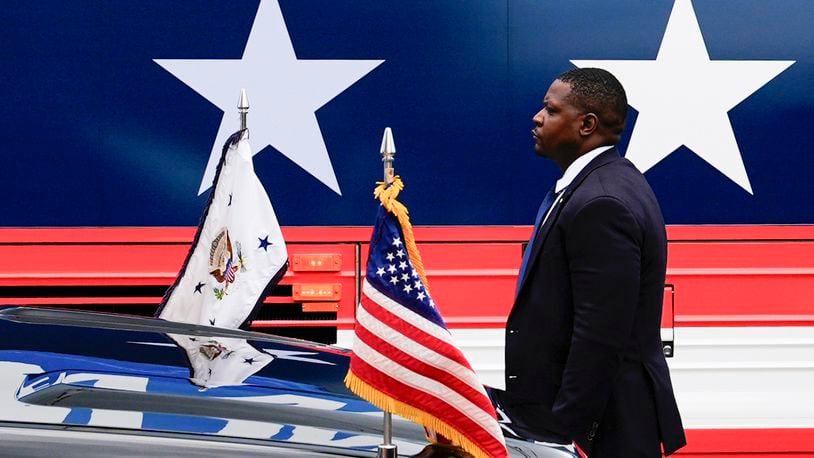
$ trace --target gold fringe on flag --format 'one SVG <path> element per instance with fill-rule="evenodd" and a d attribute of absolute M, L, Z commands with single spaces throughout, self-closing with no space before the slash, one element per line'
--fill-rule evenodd
<path fill-rule="evenodd" d="M 429 290 L 428 282 L 426 277 L 422 260 L 416 244 L 409 217 L 407 208 L 396 199 L 405 186 L 399 176 L 395 176 L 391 185 L 387 186 L 385 182 L 377 182 L 377 186 L 374 190 L 374 197 L 378 198 L 384 208 L 395 216 L 399 222 L 405 239 L 404 243 L 413 266 L 416 270 L 428 294 Z"/>
<path fill-rule="evenodd" d="M 346 386 L 354 393 L 382 410 L 396 414 L 429 428 L 441 434 L 475 458 L 489 458 L 490 454 L 479 445 L 445 422 L 425 411 L 395 399 L 370 385 L 349 370 L 344 381 Z M 392 183 L 388 185 L 384 182 L 378 182 L 373 194 L 380 202 L 384 209 L 394 215 L 400 224 L 404 238 L 403 242 L 413 267 L 419 276 L 426 290 L 429 294 L 428 282 L 426 276 L 422 259 L 417 247 L 407 208 L 396 199 L 405 186 L 399 176 L 395 176 Z"/>
<path fill-rule="evenodd" d="M 344 381 L 346 386 L 353 392 L 384 411 L 394 413 L 412 421 L 432 429 L 449 439 L 475 458 L 490 458 L 489 454 L 478 445 L 460 432 L 434 416 L 413 406 L 401 402 L 374 388 L 358 377 L 353 372 L 349 370 Z"/>

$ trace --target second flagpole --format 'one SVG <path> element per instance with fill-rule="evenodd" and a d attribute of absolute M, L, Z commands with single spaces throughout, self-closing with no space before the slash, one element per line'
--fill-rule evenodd
<path fill-rule="evenodd" d="M 385 186 L 392 184 L 394 180 L 394 172 L 393 163 L 396 150 L 393 139 L 391 127 L 386 127 L 384 132 L 380 150 L 382 157 L 384 172 L 384 178 Z M 397 446 L 392 443 L 392 413 L 384 410 L 383 427 L 383 444 L 378 445 L 377 458 L 397 458 Z"/>

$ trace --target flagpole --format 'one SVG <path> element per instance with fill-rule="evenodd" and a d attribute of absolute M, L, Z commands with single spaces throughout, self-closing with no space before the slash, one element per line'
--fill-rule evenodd
<path fill-rule="evenodd" d="M 391 127 L 386 127 L 384 133 L 380 150 L 384 167 L 384 180 L 386 185 L 390 185 L 394 180 L 394 172 L 393 163 L 396 150 L 393 139 Z"/>
<path fill-rule="evenodd" d="M 391 127 L 386 127 L 384 133 L 381 145 L 380 152 L 382 156 L 384 171 L 384 181 L 386 186 L 392 184 L 394 180 L 394 172 L 393 163 L 396 150 L 393 139 Z M 392 443 L 392 414 L 388 411 L 384 411 L 383 426 L 383 443 L 378 446 L 377 458 L 397 458 L 397 446 Z"/>
<path fill-rule="evenodd" d="M 240 118 L 240 130 L 243 130 L 247 128 L 247 114 L 249 109 L 249 105 L 247 96 L 245 88 L 241 88 L 238 106 L 238 110 Z"/>

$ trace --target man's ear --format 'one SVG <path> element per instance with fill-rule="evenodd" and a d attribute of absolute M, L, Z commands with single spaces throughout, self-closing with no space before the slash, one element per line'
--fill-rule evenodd
<path fill-rule="evenodd" d="M 593 113 L 588 113 L 583 115 L 582 122 L 580 126 L 580 134 L 583 136 L 588 136 L 598 129 L 599 123 L 598 117 Z"/>

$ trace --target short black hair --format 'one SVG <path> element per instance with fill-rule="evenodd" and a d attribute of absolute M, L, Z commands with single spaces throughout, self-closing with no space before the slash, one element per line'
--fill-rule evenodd
<path fill-rule="evenodd" d="M 598 68 L 576 68 L 565 72 L 558 76 L 558 80 L 571 86 L 570 102 L 582 111 L 595 113 L 602 124 L 606 126 L 614 133 L 618 135 L 624 130 L 628 105 L 625 90 L 616 77 L 606 70 Z"/>

